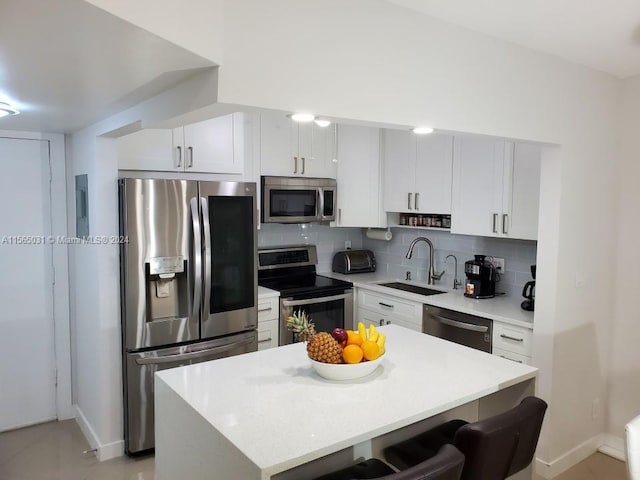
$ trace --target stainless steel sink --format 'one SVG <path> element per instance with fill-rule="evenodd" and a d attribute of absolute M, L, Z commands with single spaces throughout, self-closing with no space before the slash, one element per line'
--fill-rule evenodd
<path fill-rule="evenodd" d="M 413 285 L 400 282 L 390 282 L 386 283 L 381 283 L 378 285 L 396 289 L 427 296 L 446 293 L 446 292 L 438 290 Z"/>

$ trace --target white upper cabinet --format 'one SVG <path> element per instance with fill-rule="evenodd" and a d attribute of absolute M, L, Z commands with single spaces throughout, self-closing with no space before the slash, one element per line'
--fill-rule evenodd
<path fill-rule="evenodd" d="M 243 173 L 245 158 L 244 139 L 245 133 L 245 115 L 241 113 L 234 114 L 203 121 L 170 130 L 154 129 L 145 129 L 118 139 L 119 170 L 137 170 L 237 174 Z"/>
<path fill-rule="evenodd" d="M 326 127 L 320 127 L 313 122 L 306 123 L 295 122 L 282 113 L 266 112 L 260 115 L 260 174 L 272 176 L 298 176 L 328 178 L 336 178 L 335 149 L 335 130 L 333 125 Z"/>
<path fill-rule="evenodd" d="M 537 239 L 537 229 L 540 176 L 540 148 L 534 145 L 513 143 L 500 140 L 461 136 L 455 138 L 454 158 L 451 232 L 455 233 L 493 237 L 503 237 L 527 239 Z"/>
<path fill-rule="evenodd" d="M 337 130 L 337 219 L 332 225 L 346 227 L 386 227 L 386 216 L 382 208 L 381 195 L 380 129 L 368 127 L 345 125 L 338 125 Z"/>
<path fill-rule="evenodd" d="M 417 135 L 408 130 L 384 130 L 384 210 L 390 212 L 401 212 L 447 214 L 451 213 L 451 193 L 452 171 L 453 137 L 445 134 Z"/>

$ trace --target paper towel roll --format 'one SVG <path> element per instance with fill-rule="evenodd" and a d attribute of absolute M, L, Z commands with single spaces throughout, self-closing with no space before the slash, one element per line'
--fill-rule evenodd
<path fill-rule="evenodd" d="M 371 239 L 373 239 L 389 241 L 392 239 L 392 232 L 389 230 L 381 230 L 383 229 L 376 230 L 368 229 L 366 233 L 366 236 Z"/>

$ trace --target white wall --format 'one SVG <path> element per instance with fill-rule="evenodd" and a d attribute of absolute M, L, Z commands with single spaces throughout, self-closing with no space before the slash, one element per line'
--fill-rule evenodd
<path fill-rule="evenodd" d="M 640 164 L 637 159 L 640 148 L 640 76 L 624 80 L 621 100 L 622 110 L 620 129 L 620 157 L 618 174 L 617 219 L 615 253 L 616 262 L 614 270 L 610 272 L 616 279 L 616 292 L 613 312 L 615 320 L 611 352 L 611 368 L 609 378 L 610 399 L 608 413 L 610 433 L 619 438 L 624 437 L 624 425 L 640 413 L 640 350 L 638 346 L 640 338 L 640 311 L 635 290 L 640 266 L 640 250 L 638 243 L 640 236 L 640 224 L 638 213 L 640 202 Z"/>
<path fill-rule="evenodd" d="M 604 417 L 592 419 L 592 398 L 605 399 L 613 296 L 610 258 L 597 252 L 611 252 L 615 245 L 613 234 L 594 234 L 594 226 L 614 216 L 615 181 L 614 170 L 619 83 L 610 76 L 545 55 L 441 22 L 378 0 L 303 2 L 292 0 L 228 0 L 224 2 L 224 63 L 220 70 L 219 102 L 287 110 L 307 110 L 340 118 L 408 125 L 430 124 L 441 129 L 556 143 L 544 153 L 538 252 L 538 274 L 535 361 L 543 365 L 538 382 L 539 391 L 551 404 L 538 454 L 544 465 L 545 476 L 557 472 L 586 452 L 580 448 L 605 429 Z M 144 24 L 166 21 L 168 15 L 155 1 Z M 192 37 L 189 29 L 177 29 L 171 37 L 187 43 Z M 186 1 L 163 0 L 163 8 L 190 8 Z M 128 2 L 106 2 L 123 8 L 121 16 L 136 11 Z M 219 33 L 211 31 L 204 43 L 217 42 Z M 190 0 L 195 13 L 200 1 Z"/>

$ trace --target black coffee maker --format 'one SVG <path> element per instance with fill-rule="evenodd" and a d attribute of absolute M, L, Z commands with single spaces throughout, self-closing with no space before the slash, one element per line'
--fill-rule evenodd
<path fill-rule="evenodd" d="M 521 303 L 521 308 L 527 311 L 534 311 L 535 303 L 536 265 L 531 265 L 531 273 L 534 280 L 527 282 L 524 286 L 522 295 L 527 299 Z"/>
<path fill-rule="evenodd" d="M 494 266 L 491 262 L 487 261 L 485 255 L 474 255 L 474 260 L 465 261 L 465 272 L 467 279 L 465 285 L 465 291 L 464 296 L 479 299 L 491 298 L 495 297 L 496 271 Z"/>

